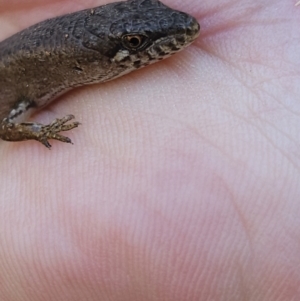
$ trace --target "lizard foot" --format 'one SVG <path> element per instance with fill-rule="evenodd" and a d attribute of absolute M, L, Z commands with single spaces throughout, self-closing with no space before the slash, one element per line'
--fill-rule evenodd
<path fill-rule="evenodd" d="M 81 124 L 75 121 L 70 123 L 66 123 L 75 118 L 73 115 L 68 115 L 60 119 L 56 119 L 49 124 L 45 125 L 37 123 L 13 123 L 8 121 L 8 119 L 4 119 L 0 125 L 0 138 L 7 141 L 13 141 L 36 140 L 40 142 L 49 149 L 51 148 L 51 144 L 49 143 L 48 139 L 54 139 L 59 141 L 73 144 L 72 143 L 71 139 L 58 133 L 60 132 L 70 130 L 79 126 Z"/>

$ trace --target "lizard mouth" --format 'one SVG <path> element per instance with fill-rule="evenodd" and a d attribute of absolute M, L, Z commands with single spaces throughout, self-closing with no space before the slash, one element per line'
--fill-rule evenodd
<path fill-rule="evenodd" d="M 159 39 L 154 42 L 147 50 L 147 54 L 151 60 L 157 59 L 158 60 L 162 59 L 178 52 L 182 50 L 189 45 L 199 36 L 200 32 L 200 26 L 196 19 L 192 17 L 185 14 L 181 13 L 181 15 L 185 15 L 187 18 L 182 27 L 173 31 L 171 30 L 170 34 Z"/>

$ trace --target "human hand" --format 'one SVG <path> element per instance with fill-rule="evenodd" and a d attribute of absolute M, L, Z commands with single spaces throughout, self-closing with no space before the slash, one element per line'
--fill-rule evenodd
<path fill-rule="evenodd" d="M 202 1 L 192 0 L 188 2 L 164 0 L 165 4 L 193 15 L 199 20 L 201 27 L 200 37 L 194 44 L 174 57 L 107 83 L 89 86 L 71 91 L 32 118 L 44 123 L 72 112 L 83 125 L 67 134 L 74 141 L 74 146 L 52 141 L 53 149 L 49 151 L 37 142 L 11 143 L 1 142 L 0 263 L 0 301 L 95 300 L 173 300 L 223 300 L 296 300 L 300 298 L 298 268 L 300 261 L 298 253 L 300 176 L 299 168 L 300 130 L 298 81 L 300 73 L 298 7 L 287 1 Z M 85 8 L 104 4 L 110 1 L 0 1 L 0 39 L 44 19 Z"/>

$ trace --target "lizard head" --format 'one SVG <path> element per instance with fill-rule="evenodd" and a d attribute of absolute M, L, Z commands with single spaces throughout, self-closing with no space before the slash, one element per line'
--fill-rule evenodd
<path fill-rule="evenodd" d="M 200 28 L 199 24 L 195 18 L 185 13 L 171 9 L 157 0 L 129 0 L 127 1 L 108 4 L 96 10 L 91 18 L 92 22 L 86 25 L 90 32 L 94 32 L 98 37 L 101 36 L 101 30 L 109 33 L 105 37 L 107 46 L 105 55 L 111 57 L 111 60 L 128 71 L 142 67 L 154 62 L 161 60 L 183 49 L 194 41 L 198 37 Z M 95 28 L 94 24 L 97 17 L 103 22 L 103 18 L 110 20 L 105 28 L 103 26 Z"/>

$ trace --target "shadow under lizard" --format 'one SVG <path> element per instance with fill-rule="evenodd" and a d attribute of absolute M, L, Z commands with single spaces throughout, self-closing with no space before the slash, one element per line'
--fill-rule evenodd
<path fill-rule="evenodd" d="M 41 22 L 13 35 L 0 43 L 0 138 L 9 141 L 37 140 L 48 148 L 52 147 L 47 139 L 55 139 L 63 142 L 72 143 L 70 139 L 59 132 L 71 130 L 79 125 L 77 121 L 68 122 L 75 117 L 69 114 L 61 119 L 56 119 L 51 123 L 47 125 L 31 122 L 23 122 L 30 111 L 45 106 L 60 95 L 75 87 L 108 81 L 165 58 L 181 50 L 190 44 L 198 37 L 200 28 L 197 20 L 188 14 L 171 9 L 157 0 L 130 0 L 122 2 L 117 2 L 90 9 L 68 14 Z"/>

